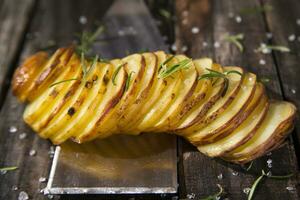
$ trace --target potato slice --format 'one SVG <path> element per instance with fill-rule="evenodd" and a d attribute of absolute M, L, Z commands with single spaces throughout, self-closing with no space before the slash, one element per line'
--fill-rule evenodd
<path fill-rule="evenodd" d="M 191 134 L 187 136 L 187 139 L 195 145 L 197 145 L 214 142 L 216 137 L 223 132 L 221 131 L 224 130 L 229 126 L 233 124 L 231 123 L 239 116 L 240 112 L 244 110 L 251 101 L 255 92 L 256 82 L 256 75 L 251 73 L 247 73 L 244 79 L 240 90 L 237 95 L 229 106 L 210 123 Z"/>
<path fill-rule="evenodd" d="M 169 108 L 170 104 L 175 97 L 178 92 L 180 88 L 181 82 L 183 75 L 179 72 L 180 73 L 175 73 L 170 76 L 163 79 L 162 84 L 165 84 L 165 86 L 159 95 L 160 96 L 150 109 L 145 115 L 142 119 L 137 126 L 136 130 L 139 132 L 143 131 L 145 132 L 152 128 L 160 119 L 167 109 Z M 171 60 L 171 61 L 167 63 L 167 67 L 169 67 L 179 62 L 176 56 Z"/>
<path fill-rule="evenodd" d="M 144 102 L 144 103 L 140 108 L 139 112 L 137 112 L 136 111 L 134 120 L 131 120 L 126 126 L 126 132 L 132 134 L 138 134 L 140 133 L 138 129 L 136 129 L 137 124 L 142 120 L 144 115 L 149 112 L 149 111 L 154 103 L 155 103 L 166 86 L 167 83 L 166 80 L 160 79 L 157 78 L 158 74 L 158 71 L 163 62 L 165 62 L 166 59 L 172 55 L 169 55 L 169 56 L 162 51 L 156 51 L 158 52 L 154 52 L 154 54 L 157 60 L 157 64 L 156 71 L 154 75 L 154 81 L 147 97 Z"/>
<path fill-rule="evenodd" d="M 143 77 L 142 78 L 139 83 L 140 85 L 139 89 L 137 90 L 136 95 L 133 101 L 129 102 L 127 106 L 123 109 L 121 114 L 120 115 L 118 123 L 119 131 L 121 132 L 125 132 L 126 134 L 127 130 L 126 127 L 131 121 L 136 120 L 136 113 L 139 112 L 139 111 L 142 106 L 146 101 L 152 87 L 155 79 L 156 79 L 155 75 L 158 67 L 157 64 L 157 57 L 152 53 L 143 53 L 142 55 L 141 66 L 143 66 L 145 72 Z"/>
<path fill-rule="evenodd" d="M 224 79 L 218 79 L 223 83 L 215 83 L 213 88 L 212 93 L 209 98 L 209 100 L 205 99 L 205 104 L 196 109 L 198 113 L 192 114 L 193 118 L 188 117 L 189 121 L 185 121 L 184 124 L 180 125 L 177 130 L 183 134 L 181 135 L 191 135 L 212 121 L 228 107 L 232 102 L 238 93 L 240 89 L 242 82 L 243 78 L 239 75 L 235 74 L 230 74 L 228 77 L 229 81 L 229 85 L 226 93 L 224 97 L 221 97 L 223 91 L 224 83 Z M 236 67 L 226 67 L 223 69 L 227 71 L 232 70 L 238 71 L 243 75 L 243 69 Z"/>
<path fill-rule="evenodd" d="M 28 94 L 28 101 L 32 101 L 36 99 L 39 96 L 46 90 L 48 89 L 49 85 L 55 81 L 60 75 L 64 69 L 65 66 L 69 61 L 74 52 L 74 47 L 69 47 L 71 48 L 62 48 L 58 49 L 45 65 L 43 69 L 39 75 L 35 80 L 33 85 Z"/>
<path fill-rule="evenodd" d="M 267 115 L 262 124 L 253 137 L 248 141 L 233 151 L 226 154 L 223 158 L 230 161 L 238 163 L 245 163 L 258 157 L 262 156 L 268 149 L 284 139 L 287 135 L 292 125 L 292 121 L 293 121 L 295 117 L 296 109 L 294 105 L 288 102 L 282 101 L 271 102 Z"/>
<path fill-rule="evenodd" d="M 259 96 L 257 92 L 255 97 L 254 98 L 254 102 L 256 98 L 259 100 L 259 104 L 254 109 L 245 121 L 226 137 L 212 143 L 204 145 L 200 145 L 197 147 L 199 151 L 211 157 L 215 157 L 224 155 L 227 152 L 229 152 L 242 145 L 252 138 L 256 131 L 260 126 L 264 119 L 268 110 L 268 106 L 269 104 L 266 96 L 264 95 L 260 95 Z"/>
<path fill-rule="evenodd" d="M 183 107 L 188 99 L 192 96 L 197 85 L 197 72 L 193 63 L 191 59 L 188 68 L 180 71 L 179 73 L 181 73 L 182 77 L 180 87 L 178 91 L 178 93 L 172 93 L 172 98 L 169 104 L 171 104 L 170 105 L 164 114 L 162 114 L 158 122 L 151 127 L 148 131 L 160 131 L 158 132 L 169 130 L 170 128 L 170 121 L 175 118 Z M 177 55 L 176 58 L 177 58 L 179 62 L 189 58 L 185 56 L 181 55 Z"/>
<path fill-rule="evenodd" d="M 77 77 L 79 73 L 78 67 L 76 65 L 74 68 L 73 64 L 77 62 L 77 56 L 74 54 L 68 63 L 64 66 L 64 70 L 62 70 L 60 74 L 53 82 L 49 82 L 47 88 L 48 89 L 44 89 L 44 92 L 39 95 L 36 99 L 36 100 L 30 103 L 26 108 L 23 117 L 26 122 L 32 125 L 34 130 L 36 131 L 40 130 L 38 128 L 39 125 L 34 125 L 34 123 L 38 123 L 38 119 L 44 114 L 48 112 L 51 107 L 51 104 L 55 103 L 56 99 L 60 96 L 65 93 L 65 91 L 71 87 L 72 83 L 73 82 L 67 82 L 64 84 L 59 84 L 55 87 L 49 87 L 51 84 L 60 81 L 72 78 Z"/>
<path fill-rule="evenodd" d="M 68 122 L 64 125 L 58 130 L 57 130 L 56 134 L 51 136 L 50 138 L 54 143 L 59 144 L 72 137 L 76 137 L 83 132 L 87 125 L 93 118 L 95 113 L 99 106 L 102 102 L 107 94 L 108 90 L 108 86 L 113 73 L 112 65 L 105 63 L 98 63 L 98 66 L 95 67 L 95 71 L 92 73 L 90 73 L 90 76 L 86 78 L 86 83 L 83 83 L 84 87 L 81 92 L 76 101 L 70 109 L 76 110 L 73 114 L 69 115 L 69 109 L 65 115 L 66 119 Z M 92 78 L 95 76 L 99 77 L 96 81 L 92 81 Z M 86 86 L 89 81 L 93 85 Z"/>
<path fill-rule="evenodd" d="M 26 101 L 29 92 L 33 86 L 33 84 L 35 80 L 41 72 L 46 62 L 47 64 L 48 58 L 48 54 L 45 52 L 39 52 L 35 54 L 26 59 L 16 70 L 13 77 L 12 88 L 13 94 L 18 97 L 18 99 L 22 102 Z"/>

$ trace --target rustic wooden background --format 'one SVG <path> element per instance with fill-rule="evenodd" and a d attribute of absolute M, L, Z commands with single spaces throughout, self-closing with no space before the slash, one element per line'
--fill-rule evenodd
<path fill-rule="evenodd" d="M 161 32 L 161 36 L 173 51 L 195 57 L 209 56 L 224 65 L 239 65 L 264 77 L 269 77 L 271 81 L 266 84 L 270 96 L 284 99 L 294 102 L 300 109 L 300 85 L 298 81 L 300 72 L 299 62 L 300 54 L 300 1 L 294 0 L 253 0 L 249 1 L 227 0 L 181 0 L 171 1 L 146 0 L 137 3 L 145 3 L 150 11 L 147 18 L 131 17 L 132 23 L 147 23 L 156 24 Z M 31 199 L 45 199 L 49 198 L 39 192 L 46 184 L 38 182 L 40 177 L 48 177 L 51 160 L 49 153 L 51 146 L 49 142 L 39 138 L 22 122 L 21 118 L 24 106 L 20 105 L 12 95 L 10 89 L 10 81 L 14 70 L 24 57 L 40 49 L 70 44 L 75 38 L 73 34 L 92 27 L 94 23 L 101 20 L 113 1 L 81 0 L 0 0 L 0 106 L 1 110 L 0 119 L 0 166 L 19 166 L 18 170 L 9 172 L 0 175 L 0 199 L 17 199 L 20 192 L 25 190 Z M 286 174 L 293 172 L 296 176 L 286 181 L 266 180 L 258 188 L 255 195 L 255 199 L 299 199 L 300 193 L 299 179 L 300 141 L 300 123 L 298 114 L 295 129 L 284 147 L 269 155 L 255 161 L 251 170 L 247 171 L 241 167 L 206 157 L 197 152 L 191 145 L 180 139 L 178 147 L 179 151 L 179 192 L 175 196 L 159 195 L 91 196 L 55 196 L 56 199 L 186 199 L 195 195 L 195 199 L 203 198 L 218 191 L 216 184 L 221 184 L 225 189 L 227 194 L 224 198 L 235 199 L 247 199 L 244 188 L 250 187 L 263 169 L 277 175 Z M 283 45 L 291 48 L 291 53 L 272 52 L 271 54 L 263 54 L 253 52 L 263 42 L 270 44 Z M 245 37 L 243 43 L 246 50 L 242 53 L 233 45 L 223 40 L 224 34 L 233 34 L 244 33 Z M 272 7 L 271 11 L 243 14 L 240 10 L 268 5 Z M 80 16 L 85 16 L 87 20 L 86 24 L 79 23 Z M 29 156 L 30 149 L 36 149 L 36 156 Z M 272 168 L 268 168 L 267 159 L 272 159 Z M 27 138 L 19 139 L 21 134 L 26 132 Z M 273 37 L 269 39 L 265 33 L 272 33 Z M 200 29 L 198 33 L 192 32 L 196 28 Z M 265 65 L 260 64 L 261 59 L 265 61 Z M 138 51 L 132 47 L 129 51 Z M 217 177 L 222 173 L 222 179 Z M 17 127 L 16 133 L 12 128 Z M 296 36 L 294 41 L 292 35 Z"/>

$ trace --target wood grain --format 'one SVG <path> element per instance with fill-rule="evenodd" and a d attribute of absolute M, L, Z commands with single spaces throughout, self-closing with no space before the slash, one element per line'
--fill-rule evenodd
<path fill-rule="evenodd" d="M 248 70 L 256 73 L 260 76 L 267 76 L 271 78 L 271 82 L 267 84 L 269 96 L 273 98 L 281 98 L 280 84 L 272 56 L 254 53 L 254 49 L 258 47 L 260 43 L 266 40 L 266 31 L 264 19 L 262 14 L 246 15 L 241 15 L 242 23 L 236 23 L 235 16 L 240 16 L 239 12 L 241 8 L 249 8 L 261 5 L 256 1 L 237 1 L 233 0 L 225 1 L 212 1 L 204 0 L 194 1 L 192 0 L 188 1 L 178 0 L 176 3 L 177 22 L 176 31 L 176 41 L 178 52 L 182 52 L 182 46 L 186 45 L 188 48 L 187 54 L 195 58 L 209 56 L 214 58 L 216 62 L 226 65 L 234 65 L 241 66 Z M 240 167 L 223 162 L 217 159 L 212 159 L 198 153 L 196 149 L 192 147 L 184 141 L 182 141 L 181 150 L 182 154 L 181 175 L 184 185 L 180 185 L 182 199 L 188 194 L 196 194 L 196 198 L 202 198 L 216 192 L 217 188 L 216 184 L 220 184 L 225 188 L 227 195 L 230 199 L 244 199 L 247 197 L 242 188 L 248 188 L 260 174 L 262 169 L 269 171 L 266 161 L 271 158 L 273 162 L 273 166 L 270 170 L 273 174 L 286 174 L 297 169 L 297 164 L 292 143 L 269 155 L 255 161 L 252 169 L 248 172 Z M 260 186 L 255 195 L 255 199 L 299 199 L 297 192 L 288 192 L 285 187 L 289 186 L 297 187 L 297 180 L 295 178 L 288 181 L 282 181 L 278 182 L 269 180 Z M 245 33 L 244 47 L 246 48 L 244 53 L 241 53 L 236 46 L 224 41 L 225 34 L 237 34 L 239 33 Z M 264 66 L 259 66 L 259 59 L 264 59 L 268 64 Z M 200 31 L 196 34 L 192 33 L 192 27 L 198 27 Z M 217 176 L 223 174 L 223 179 L 219 180 Z M 215 42 L 219 43 L 220 47 L 214 47 Z M 238 175 L 234 176 L 234 171 L 238 171 Z M 234 17 L 228 16 L 231 12 Z M 202 44 L 206 42 L 208 46 Z M 187 15 L 185 11 L 189 11 Z"/>
<path fill-rule="evenodd" d="M 24 39 L 26 34 L 25 33 L 29 23 L 30 23 L 32 17 L 31 17 L 35 2 L 34 0 L 21 0 L 17 1 L 5 0 L 1 0 L 0 3 L 0 54 L 1 55 L 0 62 L 0 108 L 1 108 L 9 86 L 10 82 L 10 78 L 12 74 L 13 70 L 13 65 L 16 64 L 16 60 L 20 53 L 20 48 L 22 47 Z"/>

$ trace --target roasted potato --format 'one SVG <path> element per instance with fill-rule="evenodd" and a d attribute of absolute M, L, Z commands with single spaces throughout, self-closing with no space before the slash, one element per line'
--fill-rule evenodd
<path fill-rule="evenodd" d="M 85 59 L 77 54 L 73 47 L 58 49 L 50 58 L 46 52 L 40 52 L 26 59 L 15 72 L 12 84 L 13 92 L 21 102 L 29 103 L 24 112 L 24 121 L 43 138 L 48 138 L 55 144 L 60 144 L 70 139 L 79 143 L 118 134 L 130 134 L 137 135 L 143 132 L 166 132 L 182 136 L 198 148 L 200 152 L 212 157 L 218 157 L 236 163 L 245 163 L 257 158 L 282 145 L 287 134 L 292 130 L 296 109 L 293 104 L 282 101 L 269 101 L 264 86 L 258 82 L 255 74 L 245 71 L 240 67 L 228 66 L 223 67 L 208 58 L 197 59 L 193 60 L 183 55 L 171 55 L 161 51 L 143 53 L 130 55 L 124 58 L 110 60 L 109 62 Z"/>

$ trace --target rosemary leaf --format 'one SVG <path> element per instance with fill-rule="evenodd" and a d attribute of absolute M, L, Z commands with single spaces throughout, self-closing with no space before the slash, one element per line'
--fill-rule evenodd
<path fill-rule="evenodd" d="M 160 66 L 158 70 L 158 72 L 162 71 L 160 70 L 164 68 L 165 69 L 166 68 L 166 64 L 172 60 L 175 56 L 176 55 L 173 55 L 171 56 L 164 61 Z"/>
<path fill-rule="evenodd" d="M 257 178 L 252 186 L 248 195 L 248 200 L 252 200 L 254 193 L 258 185 L 262 180 L 265 176 L 264 170 L 262 174 L 262 175 Z"/>
<path fill-rule="evenodd" d="M 266 4 L 266 5 L 256 7 L 244 8 L 240 10 L 240 13 L 243 14 L 254 14 L 261 13 L 273 10 L 273 7 L 270 5 Z"/>
<path fill-rule="evenodd" d="M 263 84 L 271 82 L 270 81 L 270 79 L 266 77 L 259 77 L 258 80 L 258 82 L 264 83 Z"/>
<path fill-rule="evenodd" d="M 91 65 L 87 71 L 86 75 L 90 73 L 89 72 L 93 70 L 96 65 L 98 61 L 99 57 L 100 56 L 96 55 L 93 60 Z"/>
<path fill-rule="evenodd" d="M 248 171 L 252 168 L 253 164 L 254 161 L 251 161 L 251 162 L 247 168 L 246 167 L 246 171 Z"/>
<path fill-rule="evenodd" d="M 175 64 L 164 70 L 159 73 L 159 78 L 165 78 L 172 75 L 174 73 L 182 69 L 185 69 L 189 67 L 190 66 L 189 64 L 191 63 L 191 59 L 185 59 L 179 62 L 180 63 Z"/>
<path fill-rule="evenodd" d="M 171 14 L 168 10 L 164 9 L 160 9 L 159 11 L 160 15 L 169 20 L 171 19 Z"/>
<path fill-rule="evenodd" d="M 243 74 L 238 71 L 234 70 L 229 70 L 231 71 L 225 71 L 224 74 L 226 75 L 233 74 L 237 74 L 241 76 L 243 76 Z"/>
<path fill-rule="evenodd" d="M 78 78 L 72 78 L 70 79 L 64 80 L 56 82 L 50 85 L 49 88 L 50 88 L 56 85 L 63 83 L 72 81 L 79 80 Z"/>
<path fill-rule="evenodd" d="M 233 44 L 238 47 L 238 50 L 239 48 L 240 52 L 243 52 L 244 48 L 240 41 L 244 39 L 244 34 L 239 34 L 235 35 L 231 35 L 225 36 L 225 38 L 224 39 L 229 42 Z"/>
<path fill-rule="evenodd" d="M 218 188 L 219 188 L 219 192 L 215 194 L 209 196 L 205 198 L 199 199 L 202 200 L 215 200 L 221 197 L 224 192 L 224 191 L 223 187 L 219 184 L 217 184 Z"/>
<path fill-rule="evenodd" d="M 255 48 L 255 52 L 268 53 L 270 53 L 272 50 L 281 52 L 285 53 L 290 52 L 290 49 L 288 47 L 279 45 L 267 45 L 263 43 L 256 49 Z"/>
<path fill-rule="evenodd" d="M 12 166 L 10 167 L 6 167 L 0 168 L 0 171 L 12 171 L 18 169 L 18 167 L 16 166 Z"/>
<path fill-rule="evenodd" d="M 112 76 L 112 79 L 113 85 L 116 85 L 116 82 L 115 82 L 117 74 L 118 74 L 120 70 L 125 64 L 120 64 L 115 71 Z"/>
<path fill-rule="evenodd" d="M 131 71 L 129 75 L 127 81 L 126 79 L 125 90 L 126 92 L 129 88 L 130 83 L 132 74 L 136 72 L 132 71 Z"/>
<path fill-rule="evenodd" d="M 81 52 L 81 65 L 84 79 L 86 77 L 87 71 L 87 67 L 85 61 L 86 63 L 85 58 L 84 52 Z"/>
<path fill-rule="evenodd" d="M 277 174 L 276 176 L 272 175 L 268 176 L 270 175 L 267 175 L 268 178 L 275 179 L 287 179 L 295 175 L 292 173 L 291 174 L 279 176 Z"/>

